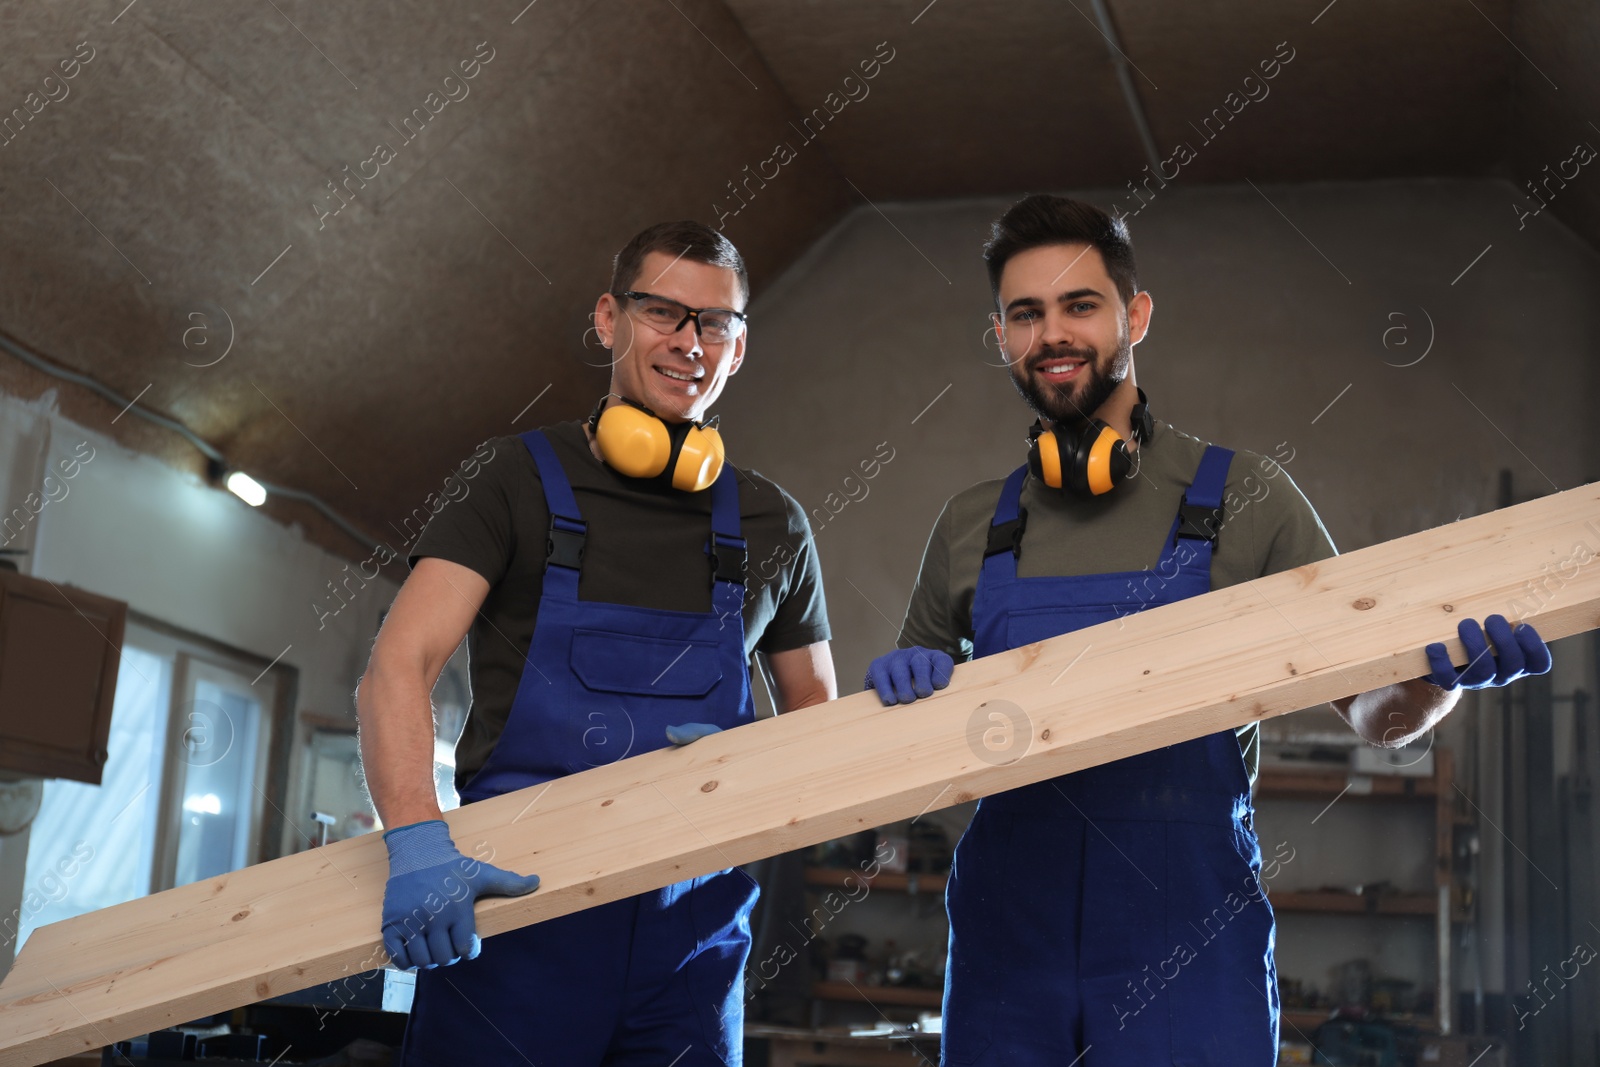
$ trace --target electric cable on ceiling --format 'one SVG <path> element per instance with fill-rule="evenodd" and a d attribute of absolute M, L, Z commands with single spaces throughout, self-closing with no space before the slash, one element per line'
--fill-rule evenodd
<path fill-rule="evenodd" d="M 230 472 L 239 470 L 230 465 L 221 451 L 178 421 L 137 404 L 87 375 L 55 365 L 29 351 L 5 335 L 0 334 L 0 347 L 24 363 L 48 375 L 83 387 L 130 413 L 181 436 L 205 456 L 216 471 Z M 369 550 L 375 550 L 380 542 L 353 525 L 313 493 L 255 479 L 268 493 L 309 504 L 325 518 Z"/>

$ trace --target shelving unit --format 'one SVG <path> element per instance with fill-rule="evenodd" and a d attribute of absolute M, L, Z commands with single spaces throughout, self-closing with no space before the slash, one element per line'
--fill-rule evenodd
<path fill-rule="evenodd" d="M 1284 1009 L 1281 1013 L 1284 1031 L 1289 1032 L 1290 1025 L 1304 1033 L 1309 1034 L 1330 1018 L 1330 1009 Z M 1412 1015 L 1400 1013 L 1392 1013 L 1384 1017 L 1393 1022 L 1413 1025 L 1425 1030 L 1433 1031 L 1437 1029 L 1437 1022 L 1434 1016 Z"/>
<path fill-rule="evenodd" d="M 863 1000 L 874 1005 L 901 1006 L 938 1009 L 942 1001 L 942 990 L 910 987 L 874 986 L 844 982 L 822 982 L 813 983 L 812 997 L 825 1000 L 859 1002 Z"/>
<path fill-rule="evenodd" d="M 852 879 L 858 882 L 865 881 L 871 888 L 911 893 L 928 892 L 943 893 L 948 878 L 944 875 L 905 873 L 884 871 L 869 879 L 854 870 L 817 867 L 808 867 L 805 871 L 805 880 L 808 885 L 836 888 L 844 888 Z"/>
<path fill-rule="evenodd" d="M 940 901 L 939 912 L 942 916 L 942 900 L 948 877 L 943 874 L 925 874 L 889 871 L 881 871 L 869 879 L 854 868 L 805 867 L 804 880 L 807 886 L 820 890 L 853 888 L 865 882 L 872 890 L 912 896 L 931 895 Z M 938 1011 L 942 1004 L 942 989 L 917 987 L 873 985 L 843 981 L 817 981 L 812 984 L 811 995 L 816 1002 L 870 1004 L 875 1008 L 896 1007 Z"/>
<path fill-rule="evenodd" d="M 1256 798 L 1313 799 L 1330 799 L 1343 793 L 1355 800 L 1433 800 L 1439 794 L 1438 773 L 1440 768 L 1438 756 L 1448 754 L 1442 750 L 1435 753 L 1435 777 L 1412 777 L 1397 775 L 1364 775 L 1342 770 L 1288 771 L 1274 768 L 1261 771 L 1257 779 Z M 1359 788 L 1352 784 L 1352 779 L 1364 779 Z"/>
<path fill-rule="evenodd" d="M 1367 897 L 1359 894 L 1319 891 L 1269 893 L 1270 902 L 1275 912 L 1303 912 L 1332 914 L 1393 915 L 1432 915 L 1437 913 L 1439 901 L 1432 893 L 1409 893 Z"/>
<path fill-rule="evenodd" d="M 1451 1033 L 1451 926 L 1461 906 L 1452 881 L 1452 852 L 1454 827 L 1471 824 L 1471 819 L 1456 814 L 1452 751 L 1434 749 L 1434 774 L 1430 777 L 1354 773 L 1346 770 L 1289 771 L 1276 768 L 1263 771 L 1258 777 L 1256 800 L 1269 802 L 1274 799 L 1348 801 L 1366 804 L 1425 804 L 1434 806 L 1434 889 L 1430 892 L 1363 894 L 1329 891 L 1270 891 L 1267 898 L 1278 914 L 1304 913 L 1361 917 L 1430 917 L 1434 923 L 1436 970 L 1435 1011 L 1430 1015 L 1392 1015 L 1387 1017 L 1442 1034 Z M 1308 1033 L 1328 1018 L 1328 1009 L 1291 1008 L 1283 1010 L 1284 1021 Z"/>

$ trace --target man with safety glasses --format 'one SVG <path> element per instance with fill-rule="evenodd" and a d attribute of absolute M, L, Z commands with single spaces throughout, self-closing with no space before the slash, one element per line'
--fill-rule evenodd
<path fill-rule="evenodd" d="M 594 331 L 613 354 L 609 390 L 588 418 L 497 439 L 469 494 L 436 513 L 410 554 L 411 571 L 384 623 L 358 694 L 363 762 L 391 856 L 383 913 L 383 943 L 398 967 L 420 967 L 401 1061 L 408 1065 L 561 1064 L 738 1065 L 742 1060 L 743 975 L 757 886 L 741 869 L 723 871 L 479 941 L 471 912 L 477 896 L 530 893 L 539 882 L 460 855 L 435 798 L 429 692 L 446 660 L 467 634 L 474 701 L 456 752 L 456 783 L 465 804 L 746 723 L 754 717 L 749 663 L 759 656 L 779 712 L 820 703 L 836 695 L 820 569 L 804 510 L 774 482 L 726 463 L 721 437 L 705 416 L 745 357 L 748 280 L 741 256 L 723 235 L 697 222 L 655 225 L 634 237 L 615 258 L 611 284 L 594 305 Z M 786 559 L 782 574 L 747 588 L 745 562 L 751 555 Z"/>

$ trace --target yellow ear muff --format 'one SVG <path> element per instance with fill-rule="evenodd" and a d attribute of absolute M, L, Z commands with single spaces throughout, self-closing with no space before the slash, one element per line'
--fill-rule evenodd
<path fill-rule="evenodd" d="M 1065 439 L 1057 430 L 1044 428 L 1040 419 L 1030 430 L 1029 467 L 1035 477 L 1050 488 L 1067 489 L 1076 494 L 1095 497 L 1111 492 L 1130 472 L 1131 465 L 1124 440 L 1117 431 L 1099 421 L 1066 431 Z"/>
<path fill-rule="evenodd" d="M 1087 486 L 1090 492 L 1097 496 L 1109 492 L 1114 486 L 1111 465 L 1112 457 L 1117 444 L 1123 440 L 1115 430 L 1105 427 L 1099 433 L 1091 447 L 1087 459 L 1085 474 Z"/>
<path fill-rule="evenodd" d="M 713 427 L 691 426 L 685 435 L 673 470 L 672 487 L 686 491 L 701 491 L 711 486 L 719 475 L 725 459 L 725 448 L 718 430 Z"/>
<path fill-rule="evenodd" d="M 653 413 L 624 398 L 625 402 L 611 407 L 599 407 L 591 417 L 591 426 L 606 464 L 625 476 L 644 479 L 661 478 L 675 488 L 684 491 L 700 491 L 710 487 L 719 475 L 725 460 L 725 447 L 716 427 L 691 423 L 667 424 Z"/>
<path fill-rule="evenodd" d="M 607 464 L 626 476 L 641 478 L 656 477 L 666 470 L 672 451 L 671 436 L 662 421 L 653 415 L 626 404 L 618 404 L 601 411 L 594 432 Z"/>
<path fill-rule="evenodd" d="M 1055 434 L 1050 431 L 1040 433 L 1037 439 L 1037 453 L 1041 480 L 1047 485 L 1053 488 L 1061 488 L 1063 484 L 1060 451 Z"/>

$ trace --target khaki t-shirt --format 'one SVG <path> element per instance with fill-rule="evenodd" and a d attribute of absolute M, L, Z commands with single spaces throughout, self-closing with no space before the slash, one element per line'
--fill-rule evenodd
<path fill-rule="evenodd" d="M 1018 577 L 1071 576 L 1155 569 L 1185 489 L 1190 486 L 1207 444 L 1156 419 L 1151 440 L 1137 449 L 1138 473 L 1100 499 L 1082 499 L 1042 485 L 1030 474 L 1024 482 L 1020 501 L 1028 516 L 1017 568 Z M 1237 450 L 1229 467 L 1223 503 L 1224 516 L 1211 563 L 1213 590 L 1332 557 L 1338 553 L 1319 518 L 1282 465 L 1293 461 L 1293 450 L 1286 443 L 1275 448 L 1275 458 Z M 974 630 L 971 611 L 989 531 L 1004 479 L 980 482 L 948 500 L 932 531 L 898 641 L 900 648 L 916 645 L 944 650 L 959 662 L 972 659 Z M 1257 723 L 1237 730 L 1252 781 L 1259 763 Z"/>
<path fill-rule="evenodd" d="M 412 567 L 420 557 L 439 557 L 472 569 L 489 581 L 490 591 L 468 634 L 471 708 L 456 750 L 458 789 L 484 764 L 507 720 L 531 644 L 541 592 L 550 519 L 536 464 L 518 436 L 491 438 L 474 456 L 488 455 L 460 496 L 434 515 L 407 557 Z M 598 460 L 589 448 L 580 422 L 565 422 L 542 428 L 567 475 L 588 530 L 578 589 L 579 599 L 677 611 L 711 612 L 711 567 L 705 548 L 710 532 L 711 494 L 686 492 L 624 477 Z M 746 591 L 742 611 L 746 655 L 787 651 L 830 639 L 819 561 L 805 512 L 784 490 L 756 472 L 732 468 L 739 481 L 741 534 L 747 541 Z"/>

